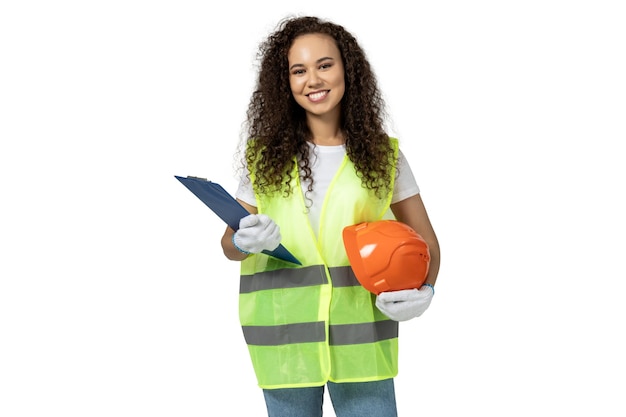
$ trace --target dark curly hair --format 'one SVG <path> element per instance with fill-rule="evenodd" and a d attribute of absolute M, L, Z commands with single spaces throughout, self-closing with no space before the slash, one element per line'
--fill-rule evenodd
<path fill-rule="evenodd" d="M 363 186 L 375 192 L 381 198 L 389 192 L 391 181 L 391 167 L 395 163 L 393 150 L 388 136 L 384 129 L 385 105 L 373 71 L 364 52 L 353 35 L 342 26 L 314 17 L 306 16 L 286 18 L 279 23 L 276 30 L 260 45 L 257 57 L 259 61 L 258 78 L 248 107 L 245 128 L 246 162 L 256 175 L 255 187 L 259 193 L 281 192 L 288 196 L 292 191 L 289 186 L 295 163 L 293 156 L 297 156 L 301 178 L 309 183 L 309 192 L 313 187 L 307 142 L 312 136 L 307 124 L 304 109 L 297 104 L 290 89 L 288 65 L 288 52 L 295 38 L 305 34 L 317 33 L 329 35 L 335 40 L 344 64 L 345 92 L 341 102 L 341 128 L 344 134 L 347 155 L 354 164 Z"/>

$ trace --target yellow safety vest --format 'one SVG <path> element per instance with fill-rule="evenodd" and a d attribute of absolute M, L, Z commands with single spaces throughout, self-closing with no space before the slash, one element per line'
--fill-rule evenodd
<path fill-rule="evenodd" d="M 266 214 L 279 225 L 283 243 L 302 263 L 302 267 L 263 254 L 251 255 L 241 262 L 239 309 L 240 320 L 259 386 L 266 389 L 279 388 L 321 386 L 328 382 L 359 382 L 381 380 L 397 376 L 398 365 L 398 323 L 387 318 L 375 307 L 375 297 L 358 283 L 351 268 L 343 245 L 342 232 L 345 226 L 393 217 L 390 210 L 391 190 L 384 199 L 377 198 L 373 192 L 363 187 L 352 163 L 346 155 L 328 188 L 320 215 L 320 229 L 317 239 L 309 222 L 304 197 L 301 191 L 297 165 L 292 173 L 294 192 L 287 197 L 279 193 L 272 196 L 256 195 L 258 212 Z M 396 138 L 390 138 L 397 158 L 398 146 Z M 391 177 L 395 179 L 395 168 Z M 250 179 L 255 180 L 254 171 Z"/>

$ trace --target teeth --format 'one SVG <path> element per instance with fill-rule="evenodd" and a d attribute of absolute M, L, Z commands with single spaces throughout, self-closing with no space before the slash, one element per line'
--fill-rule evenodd
<path fill-rule="evenodd" d="M 308 96 L 313 100 L 318 100 L 324 97 L 327 93 L 326 91 L 322 91 L 317 93 L 311 94 Z"/>

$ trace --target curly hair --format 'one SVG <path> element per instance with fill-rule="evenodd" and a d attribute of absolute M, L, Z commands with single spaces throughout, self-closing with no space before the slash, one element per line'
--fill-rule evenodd
<path fill-rule="evenodd" d="M 309 183 L 308 192 L 313 187 L 307 142 L 312 136 L 307 124 L 305 110 L 297 104 L 290 89 L 288 65 L 288 52 L 296 37 L 307 34 L 327 34 L 335 40 L 344 64 L 345 92 L 341 102 L 341 128 L 345 137 L 346 153 L 354 165 L 364 187 L 374 191 L 380 198 L 390 191 L 392 166 L 395 162 L 394 153 L 388 136 L 384 129 L 385 105 L 376 78 L 365 53 L 356 40 L 344 27 L 316 17 L 307 16 L 287 18 L 281 21 L 274 32 L 260 44 L 257 56 L 260 64 L 255 88 L 249 103 L 245 125 L 246 157 L 245 162 L 255 170 L 257 191 L 263 193 L 281 192 L 288 196 L 292 191 L 290 185 L 295 164 L 294 155 L 298 161 L 300 176 Z"/>

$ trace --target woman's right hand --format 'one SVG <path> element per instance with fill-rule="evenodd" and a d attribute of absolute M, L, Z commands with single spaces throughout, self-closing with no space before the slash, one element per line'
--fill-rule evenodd
<path fill-rule="evenodd" d="M 259 253 L 265 250 L 274 250 L 280 245 L 281 237 L 279 226 L 268 216 L 264 214 L 251 214 L 240 219 L 239 228 L 234 234 L 232 239 L 236 248 L 242 252 L 247 253 Z"/>

